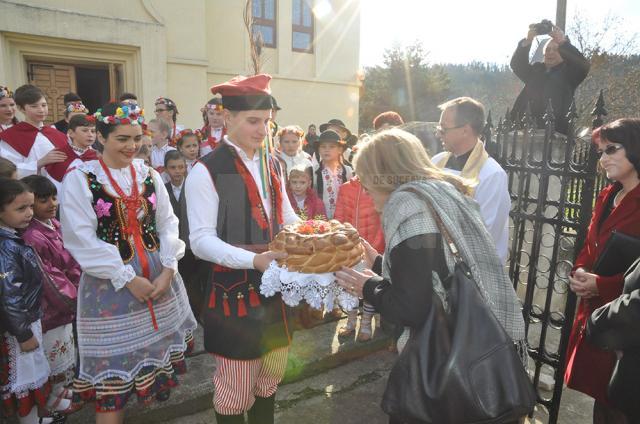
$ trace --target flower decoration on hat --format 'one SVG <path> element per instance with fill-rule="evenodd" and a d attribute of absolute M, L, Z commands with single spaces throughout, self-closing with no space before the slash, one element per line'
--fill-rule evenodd
<path fill-rule="evenodd" d="M 102 109 L 98 109 L 93 116 L 97 121 L 105 124 L 114 125 L 126 124 L 137 125 L 144 125 L 144 110 L 135 105 L 122 105 L 118 107 L 113 115 L 102 115 Z"/>
<path fill-rule="evenodd" d="M 13 93 L 8 87 L 4 86 L 0 86 L 0 99 L 1 99 L 6 97 L 11 98 L 13 97 Z"/>
<path fill-rule="evenodd" d="M 298 138 L 302 138 L 304 135 L 304 131 L 300 128 L 296 126 L 290 125 L 292 126 L 287 126 L 280 129 L 277 134 L 279 138 L 286 134 L 293 134 L 297 136 Z"/>
<path fill-rule="evenodd" d="M 223 105 L 221 103 L 219 104 L 211 104 L 207 103 L 202 109 L 201 107 L 201 112 L 206 112 L 204 111 L 210 110 L 223 111 L 224 109 Z"/>
<path fill-rule="evenodd" d="M 66 107 L 66 111 L 69 113 L 88 113 L 89 111 L 85 105 L 81 102 L 69 102 Z"/>

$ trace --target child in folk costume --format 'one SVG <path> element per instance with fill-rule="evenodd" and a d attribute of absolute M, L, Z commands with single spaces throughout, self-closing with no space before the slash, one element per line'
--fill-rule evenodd
<path fill-rule="evenodd" d="M 185 129 L 180 132 L 177 138 L 176 143 L 177 150 L 180 152 L 186 163 L 186 172 L 188 173 L 192 169 L 200 155 L 199 148 L 200 150 L 201 132 L 198 130 Z"/>
<path fill-rule="evenodd" d="M 324 203 L 328 219 L 333 219 L 339 190 L 340 186 L 349 180 L 353 174 L 352 168 L 345 164 L 343 160 L 343 152 L 346 145 L 345 141 L 341 139 L 339 134 L 332 130 L 327 130 L 320 134 L 318 142 L 319 146 L 320 164 L 316 172 L 316 178 L 314 182 L 314 187 Z"/>
<path fill-rule="evenodd" d="M 39 411 L 45 416 L 47 408 L 47 400 L 51 392 L 51 387 L 49 382 L 50 368 L 43 347 L 41 317 L 41 298 L 44 274 L 37 253 L 19 237 L 18 232 L 28 226 L 33 216 L 34 197 L 27 185 L 21 181 L 2 178 L 0 182 L 0 285 L 2 292 L 0 299 L 0 312 L 2 316 L 0 323 L 0 383 L 3 413 L 6 417 L 17 414 L 21 424 L 53 423 L 58 422 L 56 418 L 39 418 Z"/>
<path fill-rule="evenodd" d="M 212 94 L 222 94 L 227 134 L 220 145 L 197 163 L 187 177 L 186 188 L 191 247 L 196 256 L 210 263 L 210 274 L 205 282 L 207 287 L 206 306 L 201 317 L 204 328 L 205 348 L 215 356 L 217 367 L 213 379 L 215 391 L 214 406 L 218 423 L 244 423 L 244 412 L 248 413 L 249 423 L 273 424 L 275 392 L 285 370 L 290 338 L 284 305 L 279 294 L 267 299 L 258 293 L 262 274 L 273 260 L 285 255 L 267 251 L 267 245 L 283 225 L 298 221 L 286 194 L 283 174 L 278 162 L 264 143 L 267 138 L 272 105 L 269 86 L 270 76 L 261 74 L 250 77 L 238 77 L 211 88 Z"/>
<path fill-rule="evenodd" d="M 66 157 L 65 161 L 49 164 L 45 166 L 48 175 L 52 180 L 56 187 L 57 191 L 61 194 L 61 183 L 68 170 L 77 166 L 83 162 L 98 159 L 98 152 L 91 147 L 95 142 L 96 138 L 95 123 L 95 117 L 84 114 L 74 115 L 69 121 L 68 126 L 68 142 L 59 149 Z M 58 196 L 61 202 L 63 197 Z"/>
<path fill-rule="evenodd" d="M 18 123 L 16 116 L 16 104 L 13 98 L 13 94 L 9 88 L 4 86 L 0 86 L 0 133 L 5 130 Z"/>
<path fill-rule="evenodd" d="M 19 110 L 24 114 L 25 120 L 0 133 L 0 156 L 7 158 L 16 164 L 19 178 L 39 173 L 43 167 L 49 164 L 65 161 L 66 156 L 60 149 L 67 144 L 67 136 L 54 128 L 43 124 L 48 114 L 47 102 L 42 91 L 33 85 L 23 85 L 16 90 L 14 98 Z M 46 176 L 46 170 L 42 174 Z"/>
<path fill-rule="evenodd" d="M 163 180 L 167 183 L 168 179 L 164 174 L 164 160 L 165 156 L 168 151 L 176 150 L 174 146 L 169 145 L 170 135 L 171 129 L 165 121 L 160 119 L 152 119 L 148 124 L 148 130 L 150 133 L 152 139 L 151 154 L 151 164 L 153 168 L 163 176 Z"/>
<path fill-rule="evenodd" d="M 57 187 L 47 178 L 32 174 L 22 180 L 30 187 L 34 195 L 34 216 L 29 226 L 22 235 L 23 240 L 34 249 L 41 259 L 44 272 L 42 300 L 42 316 L 43 346 L 51 371 L 50 381 L 52 385 L 52 392 L 47 405 L 51 409 L 60 411 L 71 412 L 71 393 L 65 388 L 71 383 L 76 364 L 76 350 L 72 325 L 75 320 L 77 299 L 77 290 L 81 273 L 81 268 L 64 246 L 59 222 L 55 218 L 58 211 Z"/>
<path fill-rule="evenodd" d="M 312 167 L 311 157 L 307 153 L 302 150 L 302 144 L 304 133 L 300 127 L 293 125 L 284 127 L 278 131 L 279 150 L 279 156 L 286 165 L 287 176 L 294 166 L 300 165 L 305 167 Z"/>
<path fill-rule="evenodd" d="M 317 194 L 311 186 L 312 176 L 312 169 L 309 163 L 309 166 L 301 165 L 296 165 L 289 171 L 288 186 L 288 191 L 289 199 L 296 213 L 304 219 L 326 219 L 326 212 L 324 204 Z"/>
<path fill-rule="evenodd" d="M 226 134 L 226 129 L 224 125 L 224 118 L 222 100 L 218 97 L 214 97 L 208 101 L 206 105 L 201 110 L 203 117 L 204 125 L 201 130 L 202 134 L 202 138 L 200 146 L 200 155 L 204 156 L 212 151 L 222 140 Z"/>
<path fill-rule="evenodd" d="M 144 119 L 138 107 L 110 103 L 95 114 L 99 141 L 105 147 L 100 160 L 84 162 L 66 175 L 63 185 L 65 202 L 62 206 L 61 218 L 65 245 L 82 268 L 78 297 L 77 329 L 80 358 L 78 377 L 74 382 L 74 399 L 96 399 L 97 422 L 123 423 L 124 407 L 131 395 L 136 394 L 140 403 L 166 400 L 177 381 L 176 375 L 185 371 L 184 353 L 187 348 L 186 337 L 196 326 L 180 276 L 177 272 L 177 263 L 184 251 L 184 243 L 178 239 L 178 221 L 173 213 L 166 189 L 159 174 L 133 157 L 139 147 Z"/>
<path fill-rule="evenodd" d="M 165 97 L 161 97 L 155 100 L 155 113 L 156 119 L 159 119 L 165 122 L 169 128 L 169 135 L 168 135 L 171 145 L 174 138 L 180 131 L 184 129 L 184 126 L 176 124 L 178 111 L 177 106 L 171 99 Z"/>

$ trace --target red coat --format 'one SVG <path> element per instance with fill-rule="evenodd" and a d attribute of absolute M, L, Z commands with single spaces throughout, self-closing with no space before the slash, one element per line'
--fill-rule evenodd
<path fill-rule="evenodd" d="M 624 281 L 622 273 L 614 276 L 598 276 L 596 280 L 599 296 L 588 299 L 580 299 L 575 320 L 571 331 L 567 353 L 567 367 L 565 373 L 565 381 L 569 387 L 582 392 L 608 405 L 607 388 L 615 363 L 615 356 L 613 352 L 600 350 L 585 340 L 584 331 L 587 320 L 594 310 L 622 295 Z M 598 229 L 598 224 L 610 196 L 618 192 L 613 184 L 603 189 L 597 199 L 584 246 L 574 264 L 574 270 L 581 267 L 589 272 L 595 264 L 613 230 L 636 237 L 640 237 L 640 184 L 627 194 Z"/>
<path fill-rule="evenodd" d="M 303 208 L 299 208 L 295 199 L 293 195 L 289 189 L 287 191 L 290 201 L 295 213 L 298 215 L 304 214 L 307 219 L 313 219 L 320 216 L 326 219 L 326 210 L 323 202 L 312 188 L 308 188 L 305 199 Z"/>
<path fill-rule="evenodd" d="M 347 222 L 353 225 L 358 231 L 361 237 L 368 241 L 379 253 L 383 253 L 385 248 L 385 242 L 380 219 L 380 216 L 376 210 L 372 199 L 364 190 L 356 176 L 349 181 L 341 186 L 338 193 L 334 218 L 341 222 Z"/>

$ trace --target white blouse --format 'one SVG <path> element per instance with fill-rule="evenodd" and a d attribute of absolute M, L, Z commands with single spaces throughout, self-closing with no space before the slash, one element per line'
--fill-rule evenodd
<path fill-rule="evenodd" d="M 98 238 L 96 234 L 98 219 L 92 203 L 93 197 L 87 181 L 87 173 L 93 173 L 111 196 L 118 197 L 99 162 L 96 160 L 83 163 L 66 175 L 63 182 L 64 202 L 61 206 L 61 228 L 65 246 L 80 265 L 83 271 L 97 278 L 109 279 L 118 291 L 137 275 L 131 265 L 124 264 L 117 247 Z M 155 188 L 156 202 L 156 227 L 160 243 L 160 259 L 163 266 L 177 271 L 177 261 L 184 256 L 185 244 L 178 238 L 178 220 L 173 212 L 168 194 L 160 176 L 156 171 L 145 165 L 143 159 L 134 159 L 133 164 L 139 190 L 143 190 L 144 181 L 151 172 Z M 128 168 L 110 169 L 112 176 L 126 194 L 130 194 L 132 189 L 132 177 Z"/>
<path fill-rule="evenodd" d="M 218 207 L 220 200 L 209 171 L 204 164 L 197 162 L 187 177 L 184 187 L 187 205 L 187 211 L 190 233 L 190 245 L 193 252 L 198 258 L 234 269 L 253 269 L 254 253 L 227 243 L 218 237 L 217 228 Z M 248 169 L 256 184 L 260 187 L 260 156 L 256 153 L 253 158 L 249 158 L 246 153 L 234 144 L 225 136 L 224 141 L 234 148 Z M 292 207 L 286 192 L 286 186 L 283 177 L 281 186 L 282 198 L 282 208 L 284 224 L 289 224 L 300 221 Z M 271 203 L 269 193 L 266 198 L 259 189 L 264 210 L 268 216 L 272 218 Z"/>
<path fill-rule="evenodd" d="M 37 162 L 48 153 L 55 148 L 52 142 L 44 135 L 40 132 L 38 132 L 34 143 L 29 153 L 26 157 L 18 152 L 6 142 L 0 140 L 0 156 L 12 161 L 17 166 L 17 177 L 20 179 L 30 175 L 34 175 L 38 173 L 38 167 Z M 2 138 L 2 134 L 0 131 L 0 139 Z"/>

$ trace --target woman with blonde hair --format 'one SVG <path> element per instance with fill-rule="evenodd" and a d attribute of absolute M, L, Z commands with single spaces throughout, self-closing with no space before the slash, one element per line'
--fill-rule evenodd
<path fill-rule="evenodd" d="M 494 244 L 484 225 L 476 203 L 469 195 L 470 187 L 465 180 L 442 171 L 433 165 L 419 140 L 403 130 L 389 129 L 374 135 L 370 141 L 361 145 L 354 161 L 356 173 L 365 189 L 373 199 L 376 209 L 381 215 L 385 241 L 385 255 L 380 257 L 373 247 L 365 243 L 367 269 L 361 272 L 345 268 L 336 273 L 337 282 L 348 291 L 370 303 L 384 319 L 405 326 L 405 332 L 398 342 L 399 350 L 412 341 L 427 319 L 433 305 L 447 305 L 446 292 L 442 283 L 454 270 L 455 260 L 448 247 L 443 242 L 433 211 L 439 216 L 463 259 L 469 267 L 480 292 L 495 317 L 513 341 L 522 359 L 526 358 L 524 322 L 517 296 L 496 252 Z M 390 423 L 404 422 L 397 417 L 391 416 Z M 393 372 L 386 388 L 393 384 Z"/>

